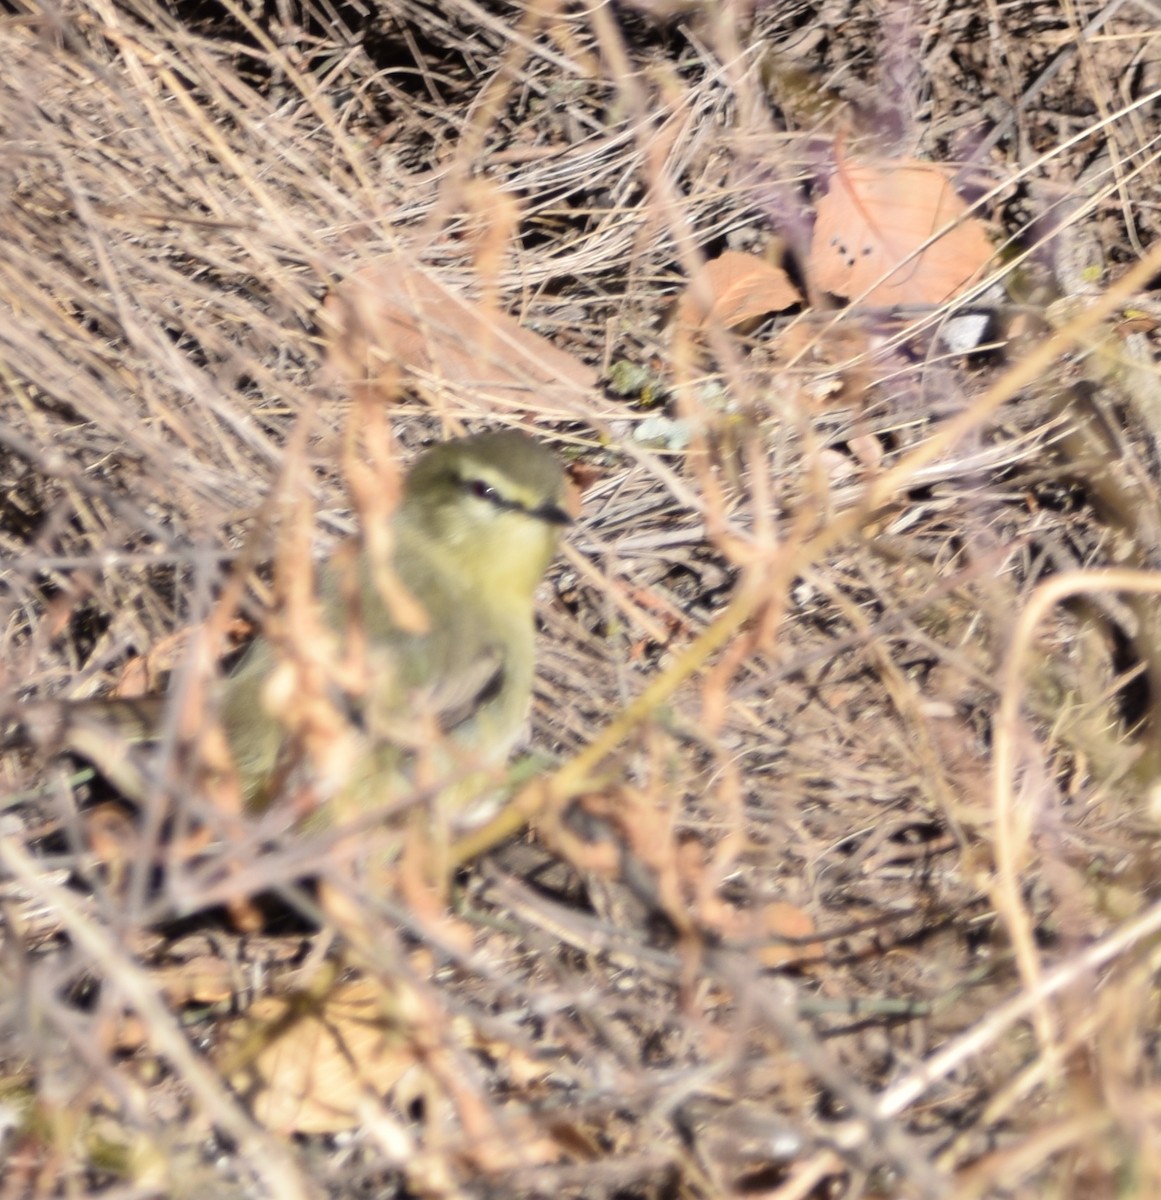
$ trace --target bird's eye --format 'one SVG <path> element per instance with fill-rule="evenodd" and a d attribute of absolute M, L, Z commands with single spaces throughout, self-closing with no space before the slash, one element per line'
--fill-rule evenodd
<path fill-rule="evenodd" d="M 501 505 L 502 499 L 498 491 L 491 485 L 481 480 L 472 480 L 467 483 L 467 491 L 473 496 L 481 500 L 497 505 Z"/>

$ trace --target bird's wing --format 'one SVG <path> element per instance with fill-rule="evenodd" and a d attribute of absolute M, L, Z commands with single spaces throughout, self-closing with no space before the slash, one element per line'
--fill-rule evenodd
<path fill-rule="evenodd" d="M 479 709 L 499 693 L 504 684 L 505 672 L 504 655 L 497 646 L 481 646 L 477 653 L 464 662 L 458 663 L 454 674 L 445 673 L 435 678 L 420 688 L 415 698 L 420 710 L 426 714 L 435 717 L 442 732 L 446 734 L 451 733 L 475 715 Z"/>

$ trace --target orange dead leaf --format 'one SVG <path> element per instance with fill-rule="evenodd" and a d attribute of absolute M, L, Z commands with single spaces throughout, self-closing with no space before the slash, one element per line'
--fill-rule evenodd
<path fill-rule="evenodd" d="M 693 635 L 693 626 L 684 613 L 666 597 L 653 588 L 643 586 L 628 588 L 629 599 L 643 609 L 659 614 L 664 631 L 669 635 L 666 641 L 676 637 L 687 637 Z"/>
<path fill-rule="evenodd" d="M 785 902 L 772 901 L 764 905 L 760 913 L 758 922 L 762 937 L 769 940 L 758 951 L 758 959 L 766 968 L 774 968 L 808 959 L 816 959 L 822 956 L 823 948 L 820 942 L 809 942 L 803 945 L 803 939 L 812 937 L 816 932 L 813 918 L 803 909 Z M 780 939 L 786 939 L 788 944 L 780 944 Z"/>
<path fill-rule="evenodd" d="M 576 461 L 568 464 L 566 469 L 570 481 L 581 495 L 603 479 L 609 474 L 604 468 L 588 462 Z"/>
<path fill-rule="evenodd" d="M 859 297 L 869 305 L 939 304 L 955 295 L 978 278 L 994 250 L 979 219 L 966 216 L 967 207 L 953 189 L 945 173 L 935 165 L 908 159 L 875 165 L 846 163 L 840 160 L 830 181 L 830 190 L 819 204 L 808 267 L 813 282 L 819 289 L 841 297 Z M 954 220 L 958 223 L 925 248 L 923 243 Z"/>
<path fill-rule="evenodd" d="M 727 250 L 719 257 L 706 263 L 700 282 L 707 287 L 713 299 L 707 311 L 704 299 L 704 289 L 691 284 L 683 292 L 677 304 L 676 320 L 679 327 L 699 328 L 711 322 L 733 330 L 772 313 L 781 312 L 803 299 L 783 269 L 753 255 Z"/>
<path fill-rule="evenodd" d="M 542 337 L 520 326 L 512 317 L 479 304 L 422 271 L 391 260 L 366 266 L 338 284 L 324 305 L 329 322 L 327 356 L 332 371 L 344 381 L 371 387 L 389 402 L 397 396 L 400 371 L 419 391 L 438 394 L 442 387 L 475 402 L 554 413 L 569 412 L 597 385 L 598 372 Z"/>
<path fill-rule="evenodd" d="M 132 816 L 120 803 L 103 802 L 86 811 L 82 817 L 91 852 L 106 872 L 107 885 L 111 894 L 120 896 L 126 880 L 128 866 L 139 855 L 139 840 Z"/>
<path fill-rule="evenodd" d="M 581 462 L 574 462 L 566 465 L 566 487 L 565 510 L 574 520 L 578 520 L 583 513 L 584 493 L 605 476 L 606 472 L 600 468 Z"/>
<path fill-rule="evenodd" d="M 740 910 L 719 899 L 702 914 L 707 924 L 725 938 L 745 943 L 755 943 L 756 958 L 764 968 L 773 969 L 820 958 L 824 952 L 820 942 L 805 942 L 816 933 L 814 921 L 805 910 L 786 902 L 770 901 L 757 910 Z"/>
<path fill-rule="evenodd" d="M 154 694 L 160 689 L 162 677 L 171 672 L 187 651 L 191 640 L 200 630 L 196 627 L 186 627 L 162 639 L 152 647 L 146 655 L 134 657 L 125 664 L 111 693 L 116 698 L 136 698 Z M 226 631 L 233 645 L 240 641 L 252 630 L 248 622 L 235 618 L 229 624 Z"/>

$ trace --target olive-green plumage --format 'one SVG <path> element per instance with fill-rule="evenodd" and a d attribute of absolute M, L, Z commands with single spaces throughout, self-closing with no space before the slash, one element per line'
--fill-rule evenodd
<path fill-rule="evenodd" d="M 402 500 L 392 519 L 391 572 L 425 615 L 426 633 L 408 632 L 378 587 L 368 560 L 360 554 L 347 569 L 336 561 L 321 571 L 319 597 L 324 622 L 341 644 L 349 631 L 361 637 L 367 646 L 370 685 L 363 696 L 335 698 L 350 709 L 348 771 L 317 788 L 325 805 L 334 800 L 343 812 L 398 801 L 415 762 L 427 755 L 441 773 L 462 776 L 445 808 L 468 804 L 480 787 L 469 772 L 503 763 L 522 730 L 531 694 L 534 663 L 534 594 L 556 551 L 562 527 L 571 520 L 565 510 L 565 478 L 558 461 L 546 448 L 520 433 L 503 430 L 441 443 L 421 456 L 405 478 Z M 282 722 L 269 709 L 269 685 L 280 658 L 270 642 L 259 636 L 223 685 L 220 711 L 247 806 L 263 807 L 278 795 L 284 766 L 295 757 Z M 93 702 L 85 703 L 86 719 L 98 711 Z M 425 731 L 430 745 L 414 744 Z"/>

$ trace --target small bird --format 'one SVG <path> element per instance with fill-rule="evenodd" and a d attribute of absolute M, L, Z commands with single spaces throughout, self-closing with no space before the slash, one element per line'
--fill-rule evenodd
<path fill-rule="evenodd" d="M 405 591 L 402 600 L 385 589 L 367 551 L 338 555 L 321 571 L 318 599 L 322 625 L 340 649 L 356 640 L 365 653 L 362 688 L 335 691 L 332 704 L 342 717 L 335 734 L 341 753 L 321 757 L 342 767 L 332 779 L 313 753 L 302 754 L 279 711 L 280 671 L 289 664 L 293 705 L 293 656 L 260 635 L 222 685 L 219 710 L 245 805 L 252 810 L 263 809 L 304 772 L 318 796 L 324 823 L 396 801 L 426 778 L 458 777 L 440 800 L 445 813 L 474 802 L 480 790 L 479 773 L 503 764 L 523 731 L 531 696 L 534 666 L 534 595 L 557 550 L 563 528 L 570 524 L 565 476 L 558 459 L 541 444 L 516 431 L 498 431 L 443 442 L 422 454 L 405 477 L 401 500 L 391 520 L 389 579 Z M 149 736 L 139 728 L 159 710 L 141 701 L 103 701 L 109 722 L 127 736 Z M 102 715 L 101 701 L 84 701 L 75 706 L 89 725 Z M 69 736 L 65 717 L 54 727 L 56 744 L 84 752 Z"/>

